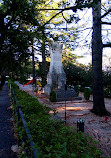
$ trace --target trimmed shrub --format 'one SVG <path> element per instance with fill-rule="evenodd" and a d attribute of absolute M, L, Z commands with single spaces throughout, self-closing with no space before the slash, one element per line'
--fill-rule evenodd
<path fill-rule="evenodd" d="M 56 94 L 56 93 L 53 89 L 50 93 L 50 101 L 52 102 L 56 102 L 57 101 Z"/>
<path fill-rule="evenodd" d="M 26 76 L 22 75 L 21 74 L 19 81 L 21 84 L 26 84 L 27 83 L 27 79 Z"/>
<path fill-rule="evenodd" d="M 107 87 L 109 88 L 105 88 L 104 91 L 104 97 L 106 97 L 111 98 L 111 88 Z"/>
<path fill-rule="evenodd" d="M 84 98 L 87 100 L 89 100 L 91 92 L 92 91 L 88 88 L 85 88 L 84 93 Z"/>
<path fill-rule="evenodd" d="M 36 87 L 34 91 L 35 92 L 37 93 L 38 91 L 38 87 Z"/>
<path fill-rule="evenodd" d="M 78 97 L 80 89 L 78 85 L 77 84 L 74 88 L 75 91 Z"/>

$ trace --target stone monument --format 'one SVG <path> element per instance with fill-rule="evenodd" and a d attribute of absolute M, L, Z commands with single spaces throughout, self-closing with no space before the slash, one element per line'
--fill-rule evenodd
<path fill-rule="evenodd" d="M 63 44 L 59 44 L 57 41 L 53 43 L 52 44 L 50 47 L 50 51 L 51 61 L 49 71 L 47 77 L 47 85 L 45 87 L 45 92 L 49 95 L 51 91 L 51 89 L 56 89 L 56 88 L 60 89 L 64 89 L 66 82 L 66 76 L 63 68 L 62 61 L 62 50 Z"/>
<path fill-rule="evenodd" d="M 61 44 L 56 41 L 52 43 L 49 50 L 50 52 L 51 59 L 49 71 L 47 75 L 47 85 L 45 87 L 45 93 L 49 96 L 52 89 L 55 90 L 57 98 L 57 101 L 64 100 L 67 98 L 68 101 L 68 98 L 72 97 L 76 97 L 77 96 L 74 90 L 75 89 L 67 89 L 67 91 L 65 91 L 66 79 L 66 75 L 63 68 L 62 61 L 62 52 L 63 44 Z"/>

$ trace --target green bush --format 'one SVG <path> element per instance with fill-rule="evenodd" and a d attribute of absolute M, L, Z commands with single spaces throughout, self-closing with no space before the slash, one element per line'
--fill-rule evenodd
<path fill-rule="evenodd" d="M 104 96 L 110 98 L 111 98 L 111 88 L 107 87 L 109 88 L 105 88 L 104 91 Z"/>
<path fill-rule="evenodd" d="M 80 90 L 80 89 L 78 85 L 77 84 L 74 88 L 75 91 L 78 97 Z"/>
<path fill-rule="evenodd" d="M 85 88 L 86 87 L 81 87 L 80 90 L 80 92 L 84 92 Z"/>
<path fill-rule="evenodd" d="M 49 111 L 51 110 L 50 108 L 44 105 L 43 105 L 35 98 L 26 93 L 26 92 L 19 90 L 15 84 L 13 84 L 17 98 L 18 102 L 17 103 L 22 106 L 22 110 L 24 115 L 24 117 L 27 123 L 28 129 L 29 129 L 32 136 L 33 141 L 34 141 L 39 153 L 39 158 L 100 158 L 101 156 L 100 152 L 96 147 L 92 138 L 88 137 L 87 138 L 80 132 L 77 133 L 73 128 L 73 130 L 69 127 L 65 126 L 62 122 L 58 122 L 55 120 L 50 119 Z M 19 125 L 17 129 L 19 140 L 24 139 L 22 140 L 26 140 L 25 132 L 23 127 L 21 123 L 19 123 Z M 29 146 L 26 141 L 25 144 L 22 144 L 21 149 L 24 148 L 28 150 L 30 150 L 30 146 Z M 20 157 L 25 158 L 24 152 L 20 152 L 19 158 Z M 30 158 L 34 156 L 30 155 Z"/>
<path fill-rule="evenodd" d="M 37 94 L 38 90 L 38 88 L 37 86 L 34 90 L 34 92 L 36 92 Z"/>
<path fill-rule="evenodd" d="M 11 87 L 9 85 L 11 84 L 11 86 L 12 86 L 14 90 L 19 90 L 19 86 L 17 84 L 13 83 L 15 82 L 11 79 L 8 80 L 8 86 Z"/>
<path fill-rule="evenodd" d="M 27 79 L 26 76 L 22 75 L 21 74 L 19 81 L 21 84 L 26 84 L 27 83 Z"/>
<path fill-rule="evenodd" d="M 87 88 L 85 88 L 84 93 L 84 98 L 87 100 L 89 100 L 91 92 L 91 89 Z"/>
<path fill-rule="evenodd" d="M 52 102 L 56 102 L 57 101 L 56 94 L 56 93 L 53 89 L 50 93 L 50 101 Z"/>

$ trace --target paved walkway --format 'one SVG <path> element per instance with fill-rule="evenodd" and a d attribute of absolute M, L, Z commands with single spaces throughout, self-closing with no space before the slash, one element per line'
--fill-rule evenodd
<path fill-rule="evenodd" d="M 17 143 L 17 142 L 14 138 L 13 124 L 12 123 L 10 119 L 12 116 L 12 110 L 8 107 L 10 107 L 10 99 L 8 95 L 8 82 L 6 82 L 2 89 L 1 91 L 0 89 L 0 158 L 17 158 L 17 156 L 13 153 L 11 149 L 12 145 L 16 145 Z"/>

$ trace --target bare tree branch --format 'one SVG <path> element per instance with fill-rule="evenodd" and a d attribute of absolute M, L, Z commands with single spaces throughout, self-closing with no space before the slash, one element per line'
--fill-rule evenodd
<path fill-rule="evenodd" d="M 103 18 L 111 12 L 111 9 L 109 9 L 106 13 L 101 16 L 101 18 Z"/>
<path fill-rule="evenodd" d="M 73 10 L 71 11 L 75 12 L 79 9 L 88 8 L 92 7 L 93 3 L 93 2 L 89 4 L 78 5 L 74 6 L 72 6 L 67 8 L 61 9 L 63 8 L 59 9 L 36 9 L 39 11 L 52 10 L 58 10 L 59 11 L 60 9 L 60 12 L 56 13 L 52 18 L 51 16 L 51 19 L 47 21 L 44 25 L 41 26 L 38 30 L 42 27 L 45 27 L 46 24 L 47 26 L 48 22 L 49 24 L 51 20 L 61 13 L 68 10 Z"/>
<path fill-rule="evenodd" d="M 50 10 L 48 11 L 52 10 L 56 10 L 60 11 L 58 10 L 64 11 L 69 10 L 73 10 L 74 13 L 75 11 L 76 13 L 77 9 L 81 9 L 85 8 L 89 7 L 88 8 L 92 7 L 93 3 L 94 2 L 91 3 L 87 4 L 89 3 L 81 5 L 77 5 L 65 8 L 57 8 L 59 9 L 55 8 L 56 9 L 52 8 L 46 9 L 48 8 L 41 9 L 37 9 L 37 11 L 41 11 Z"/>
<path fill-rule="evenodd" d="M 42 27 L 43 27 L 47 24 L 54 18 L 58 15 L 64 11 L 61 11 L 56 14 L 51 18 L 49 18 L 51 19 L 47 21 Z"/>
<path fill-rule="evenodd" d="M 106 43 L 108 44 L 103 44 L 103 48 L 110 47 L 111 47 L 111 43 Z"/>
<path fill-rule="evenodd" d="M 52 8 L 54 9 L 48 8 L 50 9 L 44 8 L 42 9 L 37 9 L 37 11 L 46 11 L 55 10 L 59 10 L 57 11 L 61 10 L 65 10 L 61 8 L 62 9 L 58 9 L 54 8 L 56 9 Z"/>
<path fill-rule="evenodd" d="M 87 27 L 89 28 L 79 29 L 75 29 L 75 30 L 72 28 L 67 28 L 67 30 L 77 32 L 88 30 L 93 28 L 91 27 Z M 66 28 L 61 28 L 63 27 L 59 28 L 60 27 L 52 28 L 48 28 L 46 27 L 47 30 L 57 30 L 55 29 L 60 30 L 66 30 Z"/>
<path fill-rule="evenodd" d="M 109 25 L 111 25 L 111 23 L 109 22 L 102 22 L 102 24 Z"/>
<path fill-rule="evenodd" d="M 68 22 L 68 21 L 65 17 L 62 11 L 62 15 L 65 21 Z"/>

